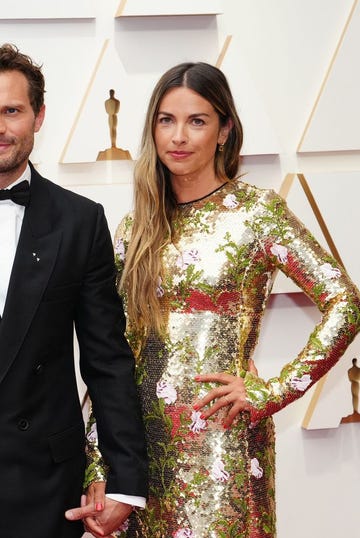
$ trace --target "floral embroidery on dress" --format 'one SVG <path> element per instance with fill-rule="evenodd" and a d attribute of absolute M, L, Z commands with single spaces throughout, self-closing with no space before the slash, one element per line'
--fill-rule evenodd
<path fill-rule="evenodd" d="M 307 387 L 311 384 L 312 380 L 310 375 L 309 374 L 305 374 L 301 377 L 293 377 L 290 381 L 291 386 L 295 389 L 301 391 L 305 391 Z"/>
<path fill-rule="evenodd" d="M 288 250 L 285 246 L 278 244 L 273 244 L 273 245 L 270 250 L 272 254 L 276 256 L 279 261 L 279 262 L 284 264 L 287 263 L 288 251 Z"/>
<path fill-rule="evenodd" d="M 186 251 L 182 252 L 182 254 L 178 256 L 176 263 L 177 267 L 181 269 L 185 269 L 199 260 L 199 254 L 197 249 L 193 249 Z"/>
<path fill-rule="evenodd" d="M 126 260 L 125 259 L 125 246 L 124 241 L 120 238 L 119 238 L 115 240 L 114 247 L 114 251 L 116 256 L 122 261 Z"/>
<path fill-rule="evenodd" d="M 87 440 L 91 443 L 96 441 L 98 437 L 97 432 L 97 426 L 96 422 L 93 422 L 90 428 L 86 434 L 86 436 Z"/>
<path fill-rule="evenodd" d="M 191 431 L 194 433 L 198 434 L 202 431 L 206 429 L 207 425 L 207 422 L 203 419 L 201 417 L 201 412 L 197 411 L 193 411 L 191 415 L 191 418 L 192 422 L 190 426 Z"/>
<path fill-rule="evenodd" d="M 158 277 L 158 282 L 156 290 L 157 297 L 159 297 L 159 298 L 163 296 L 165 292 L 163 287 L 162 286 L 162 281 L 161 277 Z"/>
<path fill-rule="evenodd" d="M 173 535 L 174 538 L 195 538 L 195 536 L 193 532 L 189 529 L 181 528 L 182 529 L 178 529 Z"/>
<path fill-rule="evenodd" d="M 256 458 L 252 458 L 251 461 L 251 473 L 254 477 L 258 479 L 262 477 L 263 475 L 263 470 L 259 463 L 258 459 Z"/>
<path fill-rule="evenodd" d="M 223 201 L 223 204 L 226 208 L 231 209 L 235 209 L 239 204 L 234 194 L 229 194 L 227 195 L 226 195 Z"/>
<path fill-rule="evenodd" d="M 341 276 L 341 272 L 338 268 L 331 265 L 331 264 L 327 262 L 328 263 L 323 264 L 320 268 L 324 275 L 329 278 L 338 278 Z"/>
<path fill-rule="evenodd" d="M 215 481 L 224 482 L 228 480 L 230 475 L 225 469 L 225 466 L 223 461 L 219 458 L 217 458 L 214 462 L 212 466 L 210 474 L 211 478 Z"/>
<path fill-rule="evenodd" d="M 163 398 L 166 404 L 170 404 L 174 403 L 177 399 L 177 393 L 175 388 L 170 384 L 165 381 L 162 380 L 157 383 L 156 392 L 156 393 L 159 398 Z"/>

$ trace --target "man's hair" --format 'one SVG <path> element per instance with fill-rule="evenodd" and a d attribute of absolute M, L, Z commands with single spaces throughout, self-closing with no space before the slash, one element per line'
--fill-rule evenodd
<path fill-rule="evenodd" d="M 0 47 L 0 72 L 11 71 L 17 71 L 22 73 L 26 78 L 28 82 L 28 92 L 30 103 L 36 117 L 44 103 L 45 83 L 44 77 L 41 70 L 41 66 L 38 65 L 28 56 L 19 52 L 19 50 L 15 45 L 6 43 Z"/>

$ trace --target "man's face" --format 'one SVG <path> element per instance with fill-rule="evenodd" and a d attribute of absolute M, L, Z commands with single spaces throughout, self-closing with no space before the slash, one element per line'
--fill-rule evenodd
<path fill-rule="evenodd" d="M 0 73 L 0 187 L 4 188 L 14 181 L 22 174 L 25 169 L 34 144 L 34 133 L 40 130 L 44 117 L 45 107 L 43 106 L 38 115 L 35 115 L 30 103 L 28 92 L 28 82 L 25 76 L 19 71 L 6 71 Z"/>

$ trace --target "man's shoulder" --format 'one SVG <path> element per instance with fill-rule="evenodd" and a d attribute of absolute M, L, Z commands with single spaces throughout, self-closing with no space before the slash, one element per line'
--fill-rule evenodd
<path fill-rule="evenodd" d="M 99 205 L 98 203 L 85 196 L 75 192 L 70 189 L 70 188 L 59 185 L 48 179 L 45 179 L 48 185 L 48 187 L 57 197 L 65 199 L 74 204 L 78 204 L 85 207 L 94 208 Z"/>
<path fill-rule="evenodd" d="M 58 184 L 51 180 L 39 174 L 37 171 L 33 170 L 32 175 L 32 179 L 36 184 L 38 188 L 42 188 L 46 190 L 54 201 L 58 201 L 60 205 L 65 203 L 81 208 L 91 210 L 93 211 L 99 207 L 98 203 L 84 196 L 73 191 L 69 188 Z"/>

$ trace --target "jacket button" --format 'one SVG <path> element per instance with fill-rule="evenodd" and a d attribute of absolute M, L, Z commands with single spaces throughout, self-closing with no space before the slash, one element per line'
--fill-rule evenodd
<path fill-rule="evenodd" d="M 40 364 L 36 365 L 33 370 L 34 374 L 37 375 L 41 374 L 43 371 L 43 366 L 40 362 Z"/>
<path fill-rule="evenodd" d="M 18 425 L 18 429 L 22 431 L 27 431 L 30 425 L 28 420 L 24 418 L 20 419 L 19 418 Z"/>

